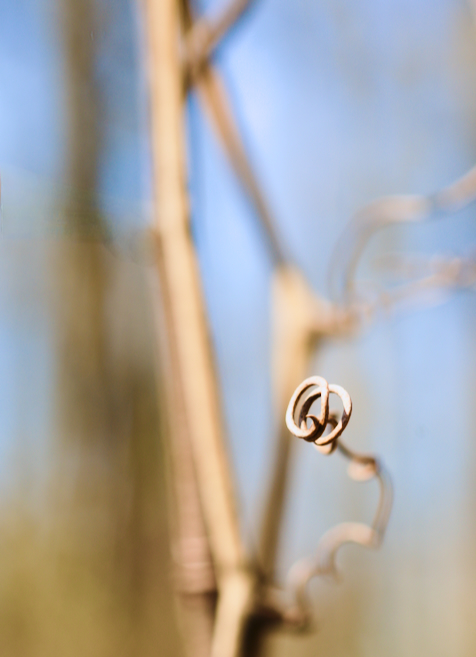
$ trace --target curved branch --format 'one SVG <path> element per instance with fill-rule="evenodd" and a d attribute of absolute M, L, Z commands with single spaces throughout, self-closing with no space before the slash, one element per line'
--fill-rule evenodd
<path fill-rule="evenodd" d="M 372 525 L 355 522 L 346 522 L 338 524 L 329 530 L 321 537 L 314 555 L 300 560 L 290 569 L 288 576 L 288 587 L 295 605 L 286 613 L 287 620 L 295 624 L 303 625 L 308 622 L 311 614 L 311 606 L 307 590 L 310 580 L 319 576 L 337 576 L 336 556 L 338 552 L 345 544 L 352 543 L 371 549 L 379 548 L 383 540 L 392 507 L 393 497 L 393 490 L 390 476 L 380 463 L 371 457 L 362 457 L 345 448 L 339 443 L 338 447 L 351 462 L 349 468 L 349 476 L 354 479 L 363 481 L 374 478 L 378 480 L 380 493 L 378 507 Z M 362 467 L 363 472 L 367 471 L 367 476 L 360 478 L 358 474 Z M 366 465 L 360 462 L 367 458 Z"/>
<path fill-rule="evenodd" d="M 361 328 L 369 324 L 380 314 L 388 314 L 416 306 L 436 305 L 445 301 L 448 294 L 459 289 L 472 289 L 476 284 L 476 257 L 458 257 L 436 257 L 427 259 L 424 263 L 429 271 L 415 279 L 386 290 L 375 293 L 372 298 L 366 300 L 362 298 L 349 306 L 348 313 L 353 315 L 353 325 Z"/>
<path fill-rule="evenodd" d="M 352 303 L 357 296 L 355 285 L 355 276 L 358 263 L 366 246 L 373 235 L 383 227 L 396 223 L 423 221 L 434 217 L 455 212 L 467 206 L 476 199 L 476 166 L 451 185 L 430 196 L 408 195 L 391 196 L 377 199 L 360 210 L 351 221 L 336 246 L 329 273 L 330 286 L 334 297 L 348 304 Z"/>

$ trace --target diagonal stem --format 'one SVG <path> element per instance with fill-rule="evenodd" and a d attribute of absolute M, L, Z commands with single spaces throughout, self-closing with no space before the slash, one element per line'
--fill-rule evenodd
<path fill-rule="evenodd" d="M 254 205 L 257 213 L 266 233 L 273 257 L 276 265 L 284 264 L 288 260 L 285 254 L 276 231 L 275 222 L 266 199 L 257 180 L 245 149 L 229 102 L 222 82 L 218 73 L 208 62 L 203 67 L 195 80 L 196 89 L 206 111 L 223 145 L 237 176 Z"/>
<path fill-rule="evenodd" d="M 231 0 L 218 17 L 214 21 L 205 17 L 197 19 L 190 28 L 187 33 L 185 39 L 187 64 L 191 70 L 197 71 L 206 63 L 212 52 L 226 36 L 239 20 L 254 0 Z"/>

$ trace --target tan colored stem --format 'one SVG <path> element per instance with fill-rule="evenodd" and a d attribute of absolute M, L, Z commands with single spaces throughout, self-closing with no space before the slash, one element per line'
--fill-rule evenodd
<path fill-rule="evenodd" d="M 183 415 L 183 408 L 176 374 L 177 366 L 165 337 L 171 332 L 169 317 L 160 311 L 164 304 L 157 303 L 162 296 L 156 278 L 150 282 L 153 295 L 152 304 L 156 311 L 156 330 L 160 346 L 157 362 L 158 378 L 161 383 L 158 405 L 165 410 L 164 421 L 169 415 L 169 425 L 163 429 L 163 434 L 173 437 L 165 443 L 168 460 L 166 469 L 169 497 L 169 520 L 172 530 L 172 551 L 174 559 L 174 582 L 179 604 L 179 617 L 186 653 L 192 657 L 209 657 L 212 642 L 216 593 L 216 581 L 200 497 L 189 433 L 183 423 L 176 423 L 174 419 Z"/>
<path fill-rule="evenodd" d="M 240 18 L 251 4 L 251 0 L 230 0 L 224 9 L 214 21 L 207 18 L 201 18 L 195 21 L 187 34 L 186 40 L 187 50 L 187 62 L 190 68 L 197 70 L 206 62 L 207 58 L 211 55 L 213 50 L 226 35 L 236 24 Z"/>
<path fill-rule="evenodd" d="M 179 14 L 176 0 L 147 0 L 146 7 L 149 36 L 152 139 L 155 168 L 156 214 L 155 225 L 158 237 L 158 266 L 168 327 L 168 348 L 173 356 L 175 385 L 172 392 L 180 396 L 179 403 L 173 406 L 181 409 L 180 415 L 172 418 L 171 429 L 180 424 L 189 435 L 208 535 L 218 580 L 219 598 L 215 636 L 220 638 L 220 657 L 235 657 L 239 653 L 242 627 L 243 610 L 249 606 L 253 590 L 252 578 L 247 575 L 245 551 L 241 540 L 231 474 L 225 449 L 219 406 L 217 384 L 209 340 L 197 261 L 189 230 L 185 170 L 185 153 L 183 119 L 183 84 L 179 55 Z M 223 610 L 237 579 L 242 583 L 240 608 L 233 607 L 225 615 Z"/>
<path fill-rule="evenodd" d="M 273 346 L 272 361 L 274 390 L 275 416 L 278 420 L 277 439 L 272 457 L 271 478 L 267 494 L 264 514 L 259 541 L 259 562 L 266 579 L 271 579 L 275 568 L 280 532 L 282 524 L 293 445 L 291 437 L 284 422 L 285 410 L 289 400 L 295 388 L 306 375 L 308 364 L 316 342 L 312 332 L 314 316 L 315 298 L 302 276 L 297 270 L 289 267 L 279 267 L 274 275 L 273 284 Z"/>
<path fill-rule="evenodd" d="M 255 206 L 259 218 L 266 232 L 276 264 L 281 265 L 287 261 L 275 229 L 275 223 L 266 200 L 257 181 L 241 138 L 221 80 L 219 75 L 211 65 L 207 63 L 203 67 L 195 82 L 199 96 L 209 117 L 218 135 L 224 146 L 231 163 L 239 179 Z"/>

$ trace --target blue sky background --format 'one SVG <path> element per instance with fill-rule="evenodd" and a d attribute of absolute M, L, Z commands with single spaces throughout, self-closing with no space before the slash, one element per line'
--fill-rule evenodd
<path fill-rule="evenodd" d="M 318 293 L 327 294 L 326 275 L 332 248 L 354 211 L 377 196 L 396 193 L 431 193 L 461 175 L 476 160 L 476 28 L 472 5 L 462 0 L 321 0 L 259 0 L 218 51 L 215 59 L 225 79 L 257 173 L 274 212 L 283 244 Z M 347 547 L 341 560 L 344 577 L 340 586 L 317 584 L 314 591 L 321 621 L 321 633 L 310 639 L 276 639 L 276 653 L 285 655 L 296 640 L 305 655 L 324 649 L 334 655 L 474 655 L 476 644 L 475 469 L 475 296 L 464 291 L 444 305 L 379 323 L 358 339 L 324 343 L 311 370 L 348 389 L 354 399 L 354 414 L 347 434 L 349 443 L 380 454 L 394 476 L 395 508 L 385 545 L 377 555 Z M 0 1 L 0 163 L 3 237 L 0 241 L 0 473 L 5 483 L 13 477 L 12 461 L 23 448 L 44 454 L 50 427 L 54 350 L 48 306 L 48 248 L 53 240 L 80 238 L 55 234 L 55 208 L 62 189 L 65 129 L 61 43 L 55 3 L 51 0 Z M 270 385 L 270 284 L 272 267 L 264 233 L 194 97 L 188 104 L 192 218 L 223 393 L 225 417 L 248 542 L 254 543 L 275 420 L 272 416 Z M 109 20 L 98 67 L 108 119 L 101 177 L 102 202 L 123 258 L 129 258 L 127 236 L 148 226 L 150 198 L 150 161 L 147 132 L 147 110 L 141 22 L 137 6 L 123 0 L 105 3 Z M 296 462 L 280 566 L 282 576 L 295 558 L 310 552 L 324 529 L 343 519 L 371 519 L 376 490 L 347 481 L 339 455 L 326 459 L 303 445 Z M 366 258 L 390 250 L 467 255 L 476 245 L 475 207 L 430 225 L 395 227 L 373 239 Z M 202 10 L 218 11 L 220 1 L 202 2 Z"/>

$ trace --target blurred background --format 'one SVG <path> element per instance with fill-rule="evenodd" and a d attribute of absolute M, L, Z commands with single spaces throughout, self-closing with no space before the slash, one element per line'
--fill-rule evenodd
<path fill-rule="evenodd" d="M 0 652 L 7 657 L 71 655 L 181 655 L 171 582 L 160 399 L 155 368 L 156 341 L 150 280 L 155 274 L 146 232 L 151 223 L 152 185 L 144 22 L 141 5 L 131 0 L 3 0 L 0 4 L 0 156 L 1 195 L 0 292 Z M 215 54 L 255 168 L 275 215 L 280 240 L 317 292 L 328 297 L 327 274 L 334 248 L 351 215 L 377 196 L 401 193 L 432 193 L 462 175 L 476 161 L 476 13 L 469 0 L 353 0 L 258 0 Z M 348 444 L 380 455 L 393 476 L 396 502 L 384 545 L 378 553 L 348 546 L 340 556 L 342 582 L 312 584 L 319 631 L 301 636 L 276 631 L 267 638 L 265 655 L 470 656 L 476 652 L 476 464 L 474 420 L 476 297 L 466 290 L 446 301 L 378 322 L 357 338 L 326 340 L 315 354 L 311 371 L 347 388 L 355 408 L 346 436 Z M 274 434 L 282 419 L 273 413 L 271 371 L 271 258 L 264 232 L 193 94 L 186 106 L 192 223 L 215 352 L 230 452 L 236 473 L 241 523 L 248 547 L 255 546 Z M 327 459 L 304 444 L 298 447 L 279 558 L 280 579 L 296 559 L 312 551 L 323 531 L 341 520 L 371 520 L 377 491 L 348 481 L 340 456 Z M 470 256 L 476 243 L 473 207 L 436 223 L 390 227 L 371 240 L 363 263 L 393 252 Z M 198 11 L 217 11 L 226 0 L 200 2 Z"/>

